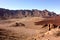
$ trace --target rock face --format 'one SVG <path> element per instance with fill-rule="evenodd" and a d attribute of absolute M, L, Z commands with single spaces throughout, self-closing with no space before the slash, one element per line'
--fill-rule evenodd
<path fill-rule="evenodd" d="M 30 17 L 44 17 L 49 16 L 47 17 L 53 16 L 57 16 L 57 14 L 53 12 L 50 12 L 46 10 L 40 11 L 42 10 L 33 9 L 35 10 L 12 10 L 0 8 L 0 19 L 4 19 L 11 18 L 17 18 Z"/>

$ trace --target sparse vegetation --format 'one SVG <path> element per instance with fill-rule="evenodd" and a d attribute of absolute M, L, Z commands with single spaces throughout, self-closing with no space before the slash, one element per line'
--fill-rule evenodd
<path fill-rule="evenodd" d="M 57 38 L 60 37 L 60 31 L 59 32 L 55 32 L 55 30 L 54 31 L 51 31 L 52 30 L 48 31 L 48 28 L 47 27 L 48 27 L 48 24 L 50 24 L 50 26 L 52 29 L 55 29 L 60 26 L 52 23 L 51 24 L 50 23 L 46 23 L 44 22 L 45 21 L 44 18 L 43 19 L 39 17 L 39 18 L 36 17 L 36 18 L 35 17 L 33 18 L 33 17 L 30 17 L 30 18 L 25 18 L 25 19 L 23 18 L 23 19 L 14 19 L 12 20 L 11 18 L 10 20 L 2 21 L 2 22 L 0 22 L 0 40 L 41 40 L 45 38 L 46 39 L 45 37 L 50 38 L 50 36 L 52 37 L 57 37 Z M 39 23 L 37 25 L 34 24 L 34 22 L 39 21 Z M 41 23 L 42 25 L 40 25 L 40 21 L 39 20 L 41 20 Z M 52 35 L 48 35 L 48 34 L 52 34 Z M 45 35 L 45 33 L 47 34 Z M 31 19 L 30 19 L 31 18 Z M 29 19 L 29 20 L 28 19 Z M 33 20 L 32 20 L 33 19 Z M 39 25 L 38 25 L 39 24 Z M 43 27 L 43 28 L 42 27 Z M 47 33 L 46 33 L 47 32 Z M 55 32 L 55 33 L 54 32 Z M 48 40 L 48 39 L 47 40 Z"/>
<path fill-rule="evenodd" d="M 12 27 L 18 27 L 25 26 L 25 24 L 16 22 L 16 23 L 13 24 Z"/>

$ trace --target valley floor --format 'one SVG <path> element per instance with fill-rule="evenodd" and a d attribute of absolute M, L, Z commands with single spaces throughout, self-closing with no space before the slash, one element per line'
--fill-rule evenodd
<path fill-rule="evenodd" d="M 35 25 L 35 22 L 41 21 L 46 19 L 45 18 L 35 17 L 31 17 L 29 18 L 28 16 L 27 18 L 17 19 L 1 20 L 0 23 L 0 40 L 60 40 L 60 32 L 59 28 L 52 29 L 51 31 L 48 31 L 48 27 L 41 28 L 44 26 L 42 25 Z M 58 35 L 57 36 L 57 34 L 58 34 Z"/>

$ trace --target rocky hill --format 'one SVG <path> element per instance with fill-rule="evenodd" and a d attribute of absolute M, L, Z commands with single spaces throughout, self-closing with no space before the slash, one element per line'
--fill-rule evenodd
<path fill-rule="evenodd" d="M 1 8 L 0 9 L 0 19 L 5 19 L 10 18 L 8 19 L 13 18 L 17 18 L 30 17 L 46 17 L 57 16 L 57 14 L 53 12 L 49 12 L 48 10 L 43 10 L 43 11 L 35 9 L 31 10 L 12 10 Z"/>

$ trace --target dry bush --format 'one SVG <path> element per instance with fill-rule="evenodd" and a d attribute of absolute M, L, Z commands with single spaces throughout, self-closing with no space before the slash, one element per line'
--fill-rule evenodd
<path fill-rule="evenodd" d="M 21 23 L 17 23 L 17 22 L 13 24 L 12 27 L 16 27 L 25 26 L 25 24 Z"/>
<path fill-rule="evenodd" d="M 16 23 L 15 26 L 20 26 L 19 23 Z"/>
<path fill-rule="evenodd" d="M 24 26 L 26 25 L 22 23 L 18 23 L 21 25 L 19 26 Z"/>
<path fill-rule="evenodd" d="M 25 26 L 25 24 L 21 23 L 15 23 L 15 26 Z"/>

